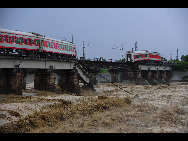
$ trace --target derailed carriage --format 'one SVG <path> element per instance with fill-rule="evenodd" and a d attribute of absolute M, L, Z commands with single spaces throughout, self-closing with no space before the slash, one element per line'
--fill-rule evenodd
<path fill-rule="evenodd" d="M 46 37 L 37 33 L 31 32 L 22 32 L 13 30 L 1 29 L 0 27 L 0 55 L 7 56 L 18 56 L 36 58 L 36 57 L 43 58 L 48 58 L 53 59 L 55 58 L 72 59 L 76 58 L 76 46 L 75 44 L 71 42 L 63 41 Z"/>

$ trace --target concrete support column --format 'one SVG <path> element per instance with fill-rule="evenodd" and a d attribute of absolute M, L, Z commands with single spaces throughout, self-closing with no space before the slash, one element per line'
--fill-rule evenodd
<path fill-rule="evenodd" d="M 25 90 L 26 90 L 26 82 L 27 70 L 23 70 L 22 77 L 22 89 Z"/>
<path fill-rule="evenodd" d="M 80 92 L 79 79 L 77 70 L 72 70 L 70 73 L 70 81 L 69 82 L 70 92 L 77 94 L 80 94 L 81 90 Z"/>
<path fill-rule="evenodd" d="M 78 73 L 76 70 L 63 70 L 57 75 L 59 75 L 58 84 L 63 91 L 72 92 L 70 93 L 80 94 L 81 91 L 80 90 L 79 82 Z"/>
<path fill-rule="evenodd" d="M 118 82 L 118 78 L 119 72 L 110 72 L 111 76 L 111 82 L 113 83 Z"/>
<path fill-rule="evenodd" d="M 120 72 L 120 82 L 122 82 L 124 80 L 128 79 L 127 76 L 127 72 Z"/>
<path fill-rule="evenodd" d="M 172 73 L 170 70 L 167 70 L 166 73 L 166 79 L 169 81 L 171 77 Z"/>
<path fill-rule="evenodd" d="M 134 73 L 130 71 L 131 72 L 127 72 L 127 75 L 128 79 L 134 78 Z"/>
<path fill-rule="evenodd" d="M 152 78 L 152 74 L 151 71 L 146 71 L 146 77 L 147 79 L 151 79 Z"/>
<path fill-rule="evenodd" d="M 158 79 L 160 76 L 160 75 L 159 71 L 154 71 L 153 73 L 154 79 Z"/>
<path fill-rule="evenodd" d="M 142 77 L 145 79 L 157 79 L 161 76 L 160 75 L 159 71 L 153 71 L 147 70 L 149 71 L 142 71 Z"/>
<path fill-rule="evenodd" d="M 96 73 L 90 73 L 90 80 L 89 78 L 90 83 L 93 83 L 91 84 L 96 85 L 97 81 L 96 80 Z"/>
<path fill-rule="evenodd" d="M 137 71 L 136 73 L 136 77 L 137 79 L 141 79 L 142 78 L 142 74 L 141 71 Z"/>
<path fill-rule="evenodd" d="M 22 92 L 22 74 L 20 70 L 12 69 L 1 69 L 0 72 L 0 94 L 20 94 L 21 96 Z"/>
<path fill-rule="evenodd" d="M 69 84 L 68 86 L 69 78 L 70 76 L 68 75 L 70 75 L 67 70 L 63 70 L 59 73 L 58 74 L 58 84 L 63 91 L 68 91 L 69 89 Z"/>
<path fill-rule="evenodd" d="M 55 90 L 55 76 L 54 72 L 50 71 L 52 70 L 44 69 L 38 69 L 34 76 L 34 89 L 38 90 L 42 90 L 54 92 Z"/>
<path fill-rule="evenodd" d="M 166 75 L 166 71 L 162 71 L 161 73 L 161 77 L 165 79 L 167 78 Z"/>

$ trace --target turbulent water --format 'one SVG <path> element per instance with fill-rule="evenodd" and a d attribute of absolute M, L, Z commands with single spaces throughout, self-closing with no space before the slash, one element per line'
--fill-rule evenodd
<path fill-rule="evenodd" d="M 31 88 L 23 92 L 27 93 L 38 93 L 35 95 L 26 96 L 22 95 L 0 95 L 0 132 L 40 132 L 44 133 L 49 132 L 62 133 L 66 132 L 74 133 L 72 132 L 97 133 L 122 133 L 137 132 L 135 133 L 144 132 L 152 132 L 156 133 L 161 132 L 176 132 L 180 133 L 184 132 L 188 134 L 188 86 L 186 82 L 175 82 L 168 85 L 157 85 L 155 86 L 149 85 L 122 84 L 118 83 L 115 84 L 130 93 L 128 93 L 111 84 L 102 83 L 95 86 L 96 92 L 86 90 L 82 90 L 80 95 L 75 95 L 58 93 L 54 93 L 42 91 L 35 91 L 32 87 L 31 83 L 26 86 Z"/>

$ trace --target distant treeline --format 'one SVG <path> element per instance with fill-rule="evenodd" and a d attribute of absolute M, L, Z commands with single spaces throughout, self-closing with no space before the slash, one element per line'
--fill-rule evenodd
<path fill-rule="evenodd" d="M 173 70 L 180 71 L 187 71 L 188 69 L 188 55 L 184 55 L 186 56 L 182 55 L 181 58 L 181 62 L 180 60 L 176 60 L 175 59 L 173 60 L 168 61 L 173 63 Z"/>

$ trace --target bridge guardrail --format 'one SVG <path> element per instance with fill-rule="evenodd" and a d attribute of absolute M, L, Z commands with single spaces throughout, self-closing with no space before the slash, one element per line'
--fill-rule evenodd
<path fill-rule="evenodd" d="M 82 68 L 81 64 L 78 63 L 75 65 L 78 72 L 80 76 L 84 82 L 85 83 L 87 83 L 88 85 L 89 81 L 89 77 L 90 77 L 89 73 L 87 73 L 83 67 Z"/>

